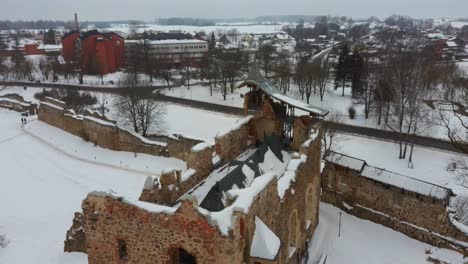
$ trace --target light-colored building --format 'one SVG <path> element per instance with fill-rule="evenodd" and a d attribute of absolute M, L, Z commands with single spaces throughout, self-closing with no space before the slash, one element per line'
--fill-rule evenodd
<path fill-rule="evenodd" d="M 149 55 L 161 59 L 166 59 L 179 64 L 184 58 L 188 59 L 199 60 L 208 52 L 208 42 L 203 40 L 191 39 L 171 40 L 173 39 L 161 40 L 145 40 L 141 39 L 139 40 L 125 40 L 126 53 L 127 61 L 132 56 L 142 56 L 146 45 Z"/>

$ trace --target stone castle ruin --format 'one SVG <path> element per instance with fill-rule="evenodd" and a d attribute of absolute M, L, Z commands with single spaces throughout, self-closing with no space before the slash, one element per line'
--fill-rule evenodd
<path fill-rule="evenodd" d="M 320 166 L 321 154 L 320 123 L 326 111 L 283 96 L 275 90 L 272 84 L 257 72 L 253 72 L 242 86 L 247 85 L 252 89 L 245 97 L 245 110 L 249 115 L 237 122 L 236 126 L 217 135 L 214 146 L 204 143 L 193 145 L 186 159 L 188 169 L 184 171 L 164 170 L 160 176 L 150 176 L 144 184 L 139 201 L 132 201 L 110 194 L 97 192 L 89 193 L 82 204 L 82 212 L 75 214 L 73 225 L 67 233 L 65 251 L 87 252 L 89 264 L 128 263 L 296 263 L 303 257 L 307 249 L 307 243 L 312 236 L 318 223 L 318 212 L 320 197 Z M 305 113 L 299 117 L 293 114 L 296 108 Z"/>
<path fill-rule="evenodd" d="M 13 93 L 11 94 L 0 95 L 0 108 L 4 108 L 15 111 L 23 113 L 27 113 L 29 115 L 36 115 L 38 110 L 38 109 L 37 105 L 31 102 L 27 101 L 26 102 L 22 96 L 18 94 Z"/>
<path fill-rule="evenodd" d="M 468 236 L 454 225 L 451 214 L 450 201 L 454 195 L 451 190 L 445 187 L 426 182 L 369 165 L 366 161 L 339 153 L 331 151 L 325 155 L 326 164 L 322 172 L 322 201 L 329 203 L 363 219 L 367 219 L 386 226 L 403 233 L 411 237 L 438 247 L 443 247 L 457 250 L 466 256 L 468 253 Z"/>

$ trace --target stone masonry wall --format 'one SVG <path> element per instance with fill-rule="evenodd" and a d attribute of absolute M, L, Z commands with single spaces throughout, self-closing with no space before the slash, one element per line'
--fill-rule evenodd
<path fill-rule="evenodd" d="M 26 112 L 30 115 L 34 115 L 37 114 L 37 105 L 30 102 L 25 101 L 23 97 L 17 94 L 6 94 L 0 96 L 0 108 L 4 108 L 15 111 L 20 112 Z M 8 100 L 8 99 L 12 99 L 13 100 Z M 14 100 L 16 101 L 11 101 Z"/>
<path fill-rule="evenodd" d="M 82 206 L 84 215 L 88 260 L 89 264 L 113 264 L 118 263 L 137 264 L 161 264 L 172 263 L 174 252 L 180 248 L 195 256 L 197 263 L 243 263 L 242 249 L 244 245 L 240 238 L 238 226 L 229 236 L 222 236 L 216 228 L 209 224 L 203 215 L 199 214 L 190 201 L 184 201 L 175 213 L 152 213 L 113 198 L 89 195 L 83 202 Z M 127 261 L 120 260 L 118 248 L 118 240 L 125 241 L 128 257 Z"/>
<path fill-rule="evenodd" d="M 277 181 L 271 182 L 267 187 L 257 198 L 249 210 L 249 214 L 243 219 L 246 227 L 245 232 L 245 240 L 246 246 L 244 255 L 250 256 L 249 251 L 255 228 L 255 216 L 258 216 L 280 239 L 282 244 L 277 259 L 277 263 L 282 263 L 295 264 L 303 255 L 305 251 L 306 241 L 312 237 L 318 222 L 320 195 L 320 152 L 321 142 L 318 138 L 308 148 L 304 149 L 302 153 L 307 155 L 307 159 L 305 163 L 301 164 L 298 169 L 295 181 L 291 183 L 282 200 L 278 195 L 278 185 Z M 297 217 L 297 230 L 290 230 L 290 220 L 295 214 Z M 290 258 L 289 253 L 289 246 L 293 244 L 296 248 L 296 251 Z M 290 242 L 289 237 L 291 232 L 296 232 L 296 242 Z M 308 216 L 305 211 L 311 211 Z M 307 196 L 308 188 L 311 193 Z"/>
<path fill-rule="evenodd" d="M 323 202 L 330 203 L 347 211 L 344 202 L 354 208 L 348 211 L 352 214 L 387 226 L 400 231 L 412 237 L 437 246 L 451 247 L 448 241 L 421 229 L 426 229 L 444 236 L 468 243 L 468 238 L 452 225 L 449 219 L 445 201 L 435 199 L 383 184 L 360 176 L 356 172 L 328 162 L 322 173 Z M 419 227 L 415 229 L 412 225 Z"/>
<path fill-rule="evenodd" d="M 169 155 L 166 145 L 150 144 L 143 141 L 140 138 L 129 132 L 121 129 L 111 123 L 105 124 L 84 118 L 80 118 L 67 111 L 52 107 L 46 104 L 40 104 L 38 119 L 50 125 L 54 126 L 74 135 L 80 137 L 101 147 L 118 151 L 125 151 L 138 153 L 142 153 L 159 156 L 169 156 Z"/>
<path fill-rule="evenodd" d="M 242 153 L 250 147 L 252 143 L 250 139 L 249 129 L 252 120 L 244 123 L 237 128 L 223 135 L 217 136 L 215 139 L 215 149 L 220 158 L 223 163 L 233 160 Z"/>

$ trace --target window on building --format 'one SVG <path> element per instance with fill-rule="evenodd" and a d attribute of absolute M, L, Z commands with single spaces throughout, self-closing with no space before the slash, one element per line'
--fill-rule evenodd
<path fill-rule="evenodd" d="M 118 248 L 119 256 L 120 260 L 127 261 L 128 261 L 128 255 L 127 248 L 125 240 L 118 239 Z"/>

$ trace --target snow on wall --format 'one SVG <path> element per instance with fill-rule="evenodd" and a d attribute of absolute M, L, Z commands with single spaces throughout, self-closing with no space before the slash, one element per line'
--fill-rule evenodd
<path fill-rule="evenodd" d="M 319 135 L 319 129 L 312 129 L 311 133 L 310 131 L 309 139 L 304 142 L 301 146 L 302 147 L 306 147 L 304 148 L 310 147 L 310 145 Z"/>
<path fill-rule="evenodd" d="M 250 257 L 256 257 L 270 260 L 274 260 L 279 250 L 281 244 L 280 240 L 276 234 L 266 225 L 264 223 L 259 217 L 255 217 L 255 229 L 250 250 Z"/>
<path fill-rule="evenodd" d="M 362 176 L 400 188 L 420 194 L 442 200 L 447 198 L 451 192 L 449 189 L 419 180 L 392 172 L 379 168 L 367 165 L 366 164 L 361 173 Z"/>
<path fill-rule="evenodd" d="M 211 212 L 203 208 L 199 207 L 198 209 L 201 214 L 203 214 L 212 225 L 216 225 L 220 231 L 223 235 L 227 236 L 229 231 L 232 227 L 236 218 L 233 215 L 234 212 L 241 212 L 245 214 L 248 214 L 250 208 L 255 199 L 259 193 L 263 191 L 272 180 L 276 179 L 276 174 L 272 173 L 267 173 L 254 179 L 252 183 L 249 187 L 242 189 L 231 190 L 227 192 L 227 197 L 230 199 L 235 199 L 235 201 L 228 207 L 221 211 L 217 212 Z"/>
<path fill-rule="evenodd" d="M 331 151 L 326 157 L 325 159 L 330 162 L 356 171 L 361 172 L 363 168 L 366 163 L 364 160 L 359 159 L 345 155 Z"/>
<path fill-rule="evenodd" d="M 211 147 L 212 145 L 206 142 L 202 142 L 192 147 L 191 151 L 194 152 L 199 152 Z"/>
<path fill-rule="evenodd" d="M 293 182 L 295 182 L 298 169 L 300 165 L 306 162 L 307 158 L 307 156 L 302 154 L 299 159 L 292 159 L 289 163 L 287 167 L 286 171 L 282 177 L 278 180 L 278 184 L 277 188 L 279 197 L 283 199 L 286 192 L 290 187 Z"/>
<path fill-rule="evenodd" d="M 247 124 L 247 123 L 254 117 L 250 115 L 238 120 L 237 120 L 236 124 L 232 127 L 228 129 L 223 130 L 217 133 L 216 138 L 220 138 L 225 136 L 231 132 L 238 129 L 243 125 Z"/>
<path fill-rule="evenodd" d="M 88 194 L 88 198 L 92 196 L 105 198 L 108 197 L 117 200 L 122 201 L 122 202 L 127 204 L 144 210 L 150 213 L 155 213 L 174 214 L 178 208 L 178 205 L 171 207 L 156 204 L 139 201 L 129 200 L 123 197 L 114 195 L 107 192 L 97 191 L 93 191 Z"/>

